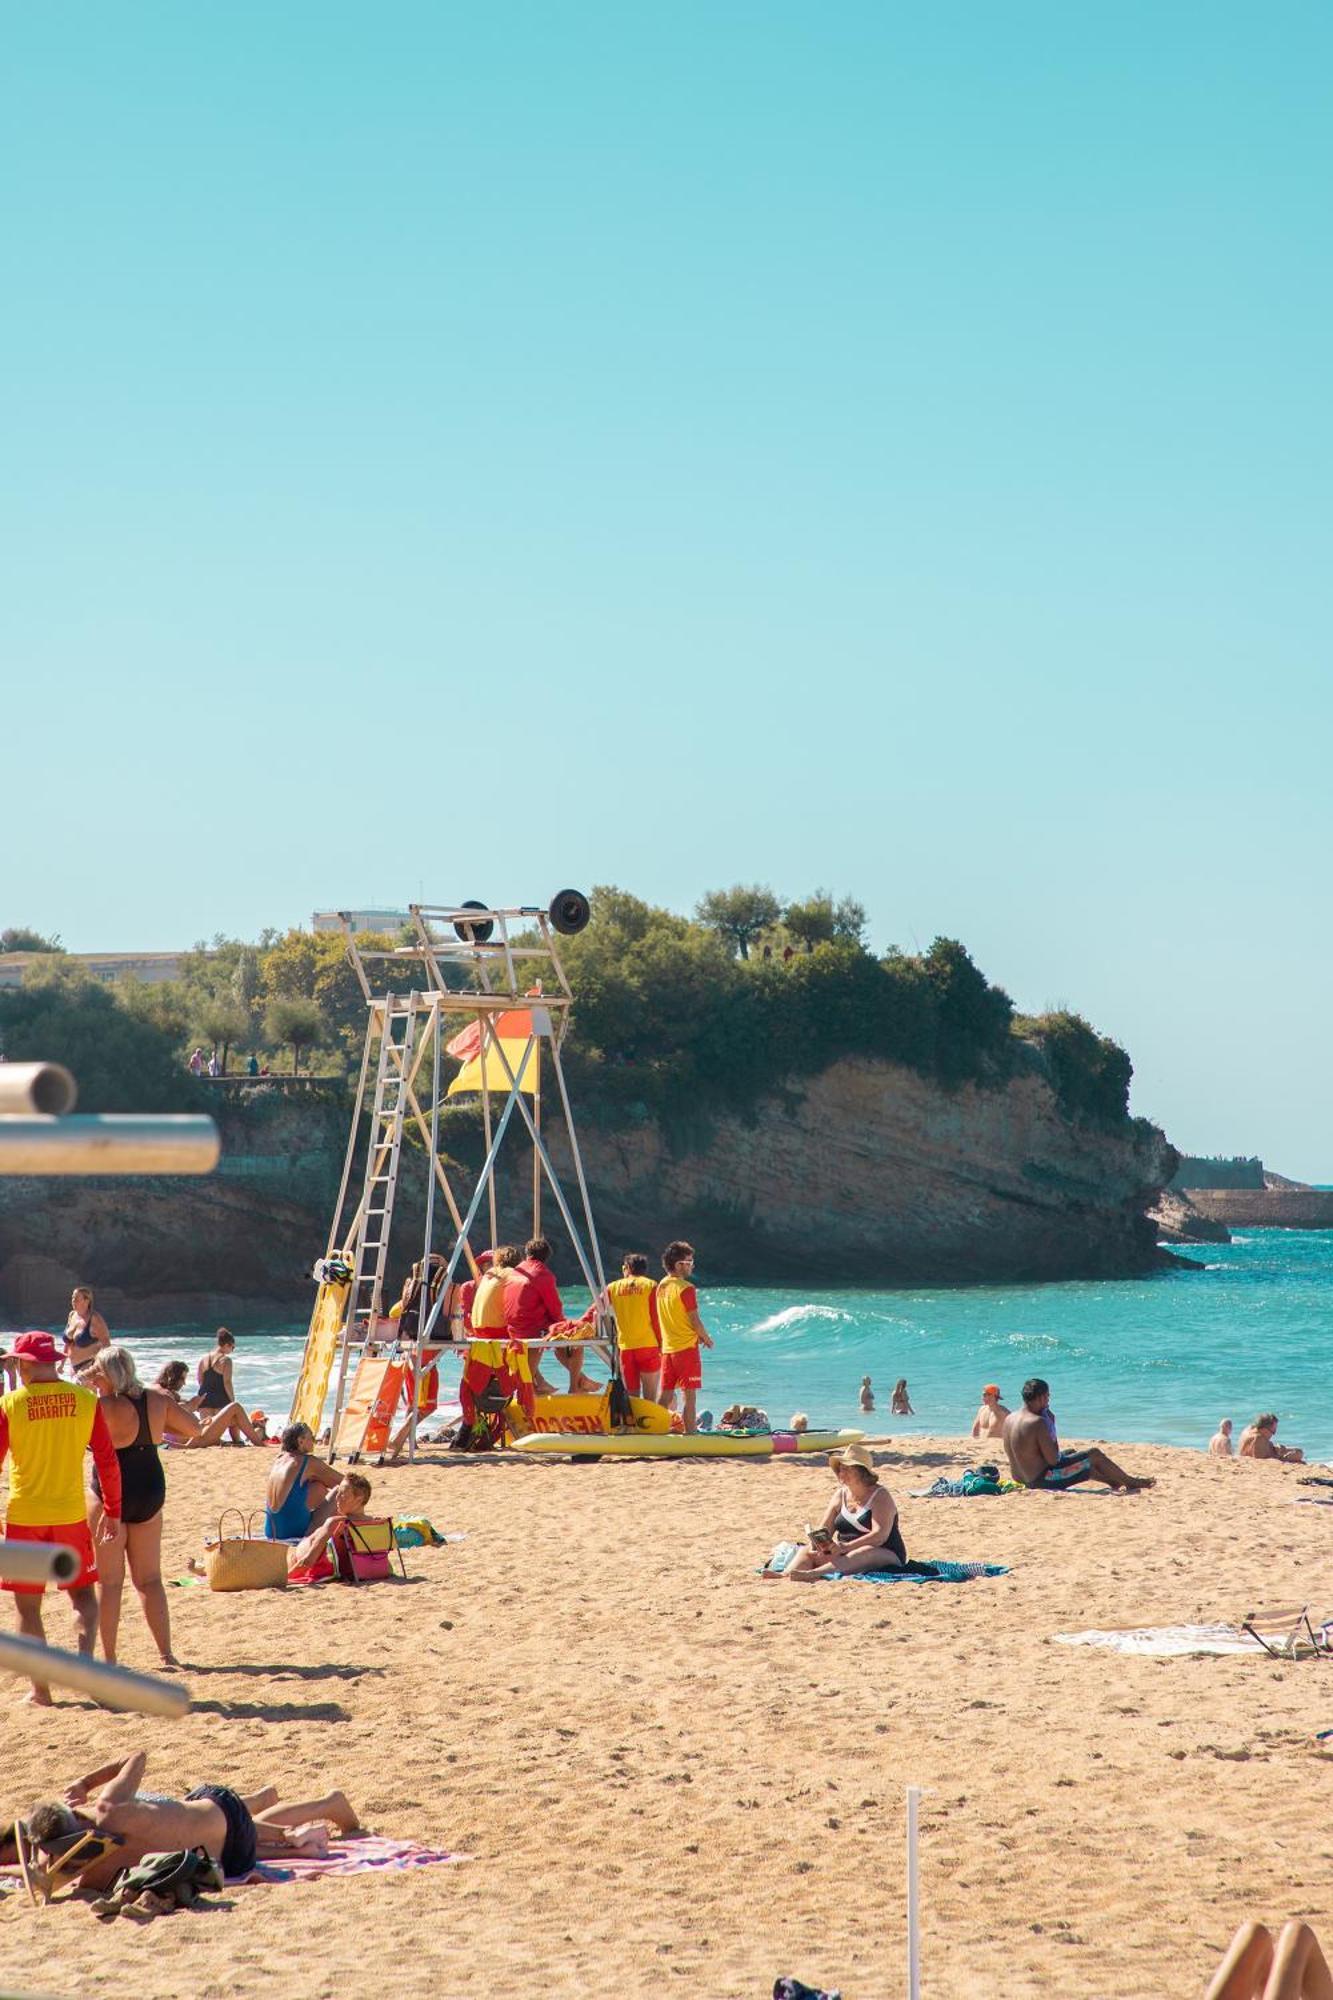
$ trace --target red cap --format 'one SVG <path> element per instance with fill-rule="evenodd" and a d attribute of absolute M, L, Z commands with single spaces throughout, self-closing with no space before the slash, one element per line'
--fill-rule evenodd
<path fill-rule="evenodd" d="M 13 1343 L 12 1353 L 15 1357 L 28 1360 L 38 1365 L 55 1366 L 58 1360 L 58 1352 L 54 1338 L 49 1333 L 42 1331 L 30 1331 L 22 1334 Z"/>
<path fill-rule="evenodd" d="M 485 1269 L 492 1263 L 494 1254 L 490 1249 L 484 1249 L 477 1253 L 476 1262 L 479 1269 Z"/>

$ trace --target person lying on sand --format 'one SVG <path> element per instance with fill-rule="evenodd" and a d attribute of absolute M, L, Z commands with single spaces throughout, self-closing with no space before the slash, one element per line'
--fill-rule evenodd
<path fill-rule="evenodd" d="M 866 1447 L 854 1443 L 840 1453 L 831 1453 L 829 1460 L 839 1484 L 819 1527 L 812 1534 L 813 1547 L 804 1550 L 784 1573 L 791 1581 L 808 1581 L 841 1575 L 896 1569 L 907 1563 L 906 1552 L 898 1520 L 898 1509 L 889 1491 L 880 1484 L 872 1456 Z"/>
<path fill-rule="evenodd" d="M 973 1439 L 985 1439 L 998 1438 L 1002 1435 L 1004 1424 L 1012 1412 L 1001 1402 L 999 1385 L 988 1384 L 983 1387 L 981 1404 L 973 1423 L 971 1433 Z"/>
<path fill-rule="evenodd" d="M 244 1797 L 226 1785 L 200 1784 L 182 1798 L 138 1791 L 147 1765 L 147 1751 L 139 1750 L 124 1760 L 109 1763 L 67 1787 L 61 1800 L 42 1801 L 27 1814 L 24 1825 L 31 1842 L 45 1854 L 58 1854 L 74 1838 L 91 1831 L 109 1837 L 112 1845 L 97 1844 L 86 1867 L 72 1870 L 80 1889 L 106 1889 L 122 1868 L 139 1862 L 147 1853 L 203 1847 L 231 1878 L 248 1874 L 258 1858 L 327 1853 L 328 1825 L 345 1834 L 357 1831 L 358 1817 L 341 1790 L 288 1806 L 280 1805 L 275 1787 Z M 0 1839 L 0 1863 L 16 1858 L 13 1826 Z"/>
<path fill-rule="evenodd" d="M 1014 1479 L 1027 1487 L 1061 1491 L 1092 1479 L 1119 1491 L 1137 1492 L 1154 1486 L 1154 1479 L 1130 1476 L 1096 1446 L 1080 1451 L 1061 1451 L 1047 1419 L 1050 1399 L 1049 1385 L 1043 1378 L 1030 1378 L 1022 1387 L 1022 1408 L 1006 1419 L 1001 1437 Z"/>
<path fill-rule="evenodd" d="M 1305 1462 L 1305 1454 L 1302 1448 L 1279 1445 L 1275 1438 L 1279 1420 L 1277 1415 L 1271 1412 L 1258 1415 L 1242 1434 L 1239 1445 L 1239 1456 L 1250 1458 L 1300 1464 Z"/>

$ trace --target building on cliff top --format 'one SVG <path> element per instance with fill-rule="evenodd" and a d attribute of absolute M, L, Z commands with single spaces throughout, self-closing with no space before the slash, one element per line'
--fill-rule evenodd
<path fill-rule="evenodd" d="M 62 963 L 76 967 L 89 977 L 108 983 L 130 977 L 150 985 L 178 978 L 183 953 L 177 952 L 129 952 L 59 953 Z M 0 954 L 0 988 L 22 987 L 26 974 L 43 954 L 27 952 Z"/>

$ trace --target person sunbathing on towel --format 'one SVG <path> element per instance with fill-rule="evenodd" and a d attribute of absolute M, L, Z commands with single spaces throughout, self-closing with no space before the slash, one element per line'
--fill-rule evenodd
<path fill-rule="evenodd" d="M 201 1784 L 181 1798 L 140 1790 L 148 1755 L 141 1749 L 122 1761 L 113 1761 L 69 1785 L 61 1800 L 40 1802 L 25 1816 L 24 1831 L 47 1865 L 84 1833 L 95 1833 L 106 1838 L 89 1846 L 86 1866 L 73 1865 L 71 1875 L 81 1889 L 104 1890 L 121 1870 L 151 1853 L 202 1846 L 231 1878 L 247 1875 L 258 1859 L 327 1853 L 329 1825 L 342 1834 L 357 1831 L 358 1817 L 341 1790 L 289 1806 L 280 1805 L 275 1787 L 245 1797 L 224 1785 Z M 17 1858 L 13 1826 L 0 1837 L 0 1863 Z"/>
<path fill-rule="evenodd" d="M 1022 1408 L 1008 1416 L 1001 1436 L 1014 1479 L 1027 1487 L 1061 1491 L 1092 1479 L 1119 1491 L 1136 1492 L 1154 1486 L 1154 1479 L 1130 1476 L 1096 1446 L 1079 1451 L 1061 1451 L 1049 1419 L 1050 1385 L 1041 1378 L 1030 1378 L 1022 1387 Z"/>
<path fill-rule="evenodd" d="M 813 1546 L 802 1552 L 784 1573 L 793 1582 L 901 1568 L 907 1560 L 895 1501 L 879 1481 L 872 1456 L 864 1446 L 853 1444 L 840 1453 L 830 1453 L 829 1462 L 839 1482 L 822 1522 L 812 1535 Z"/>

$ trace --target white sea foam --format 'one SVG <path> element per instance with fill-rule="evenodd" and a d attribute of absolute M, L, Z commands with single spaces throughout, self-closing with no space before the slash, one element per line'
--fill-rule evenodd
<path fill-rule="evenodd" d="M 745 1330 L 748 1336 L 775 1334 L 783 1335 L 799 1331 L 808 1326 L 826 1326 L 838 1324 L 855 1324 L 856 1316 L 839 1308 L 808 1302 L 788 1307 L 773 1314 Z"/>

